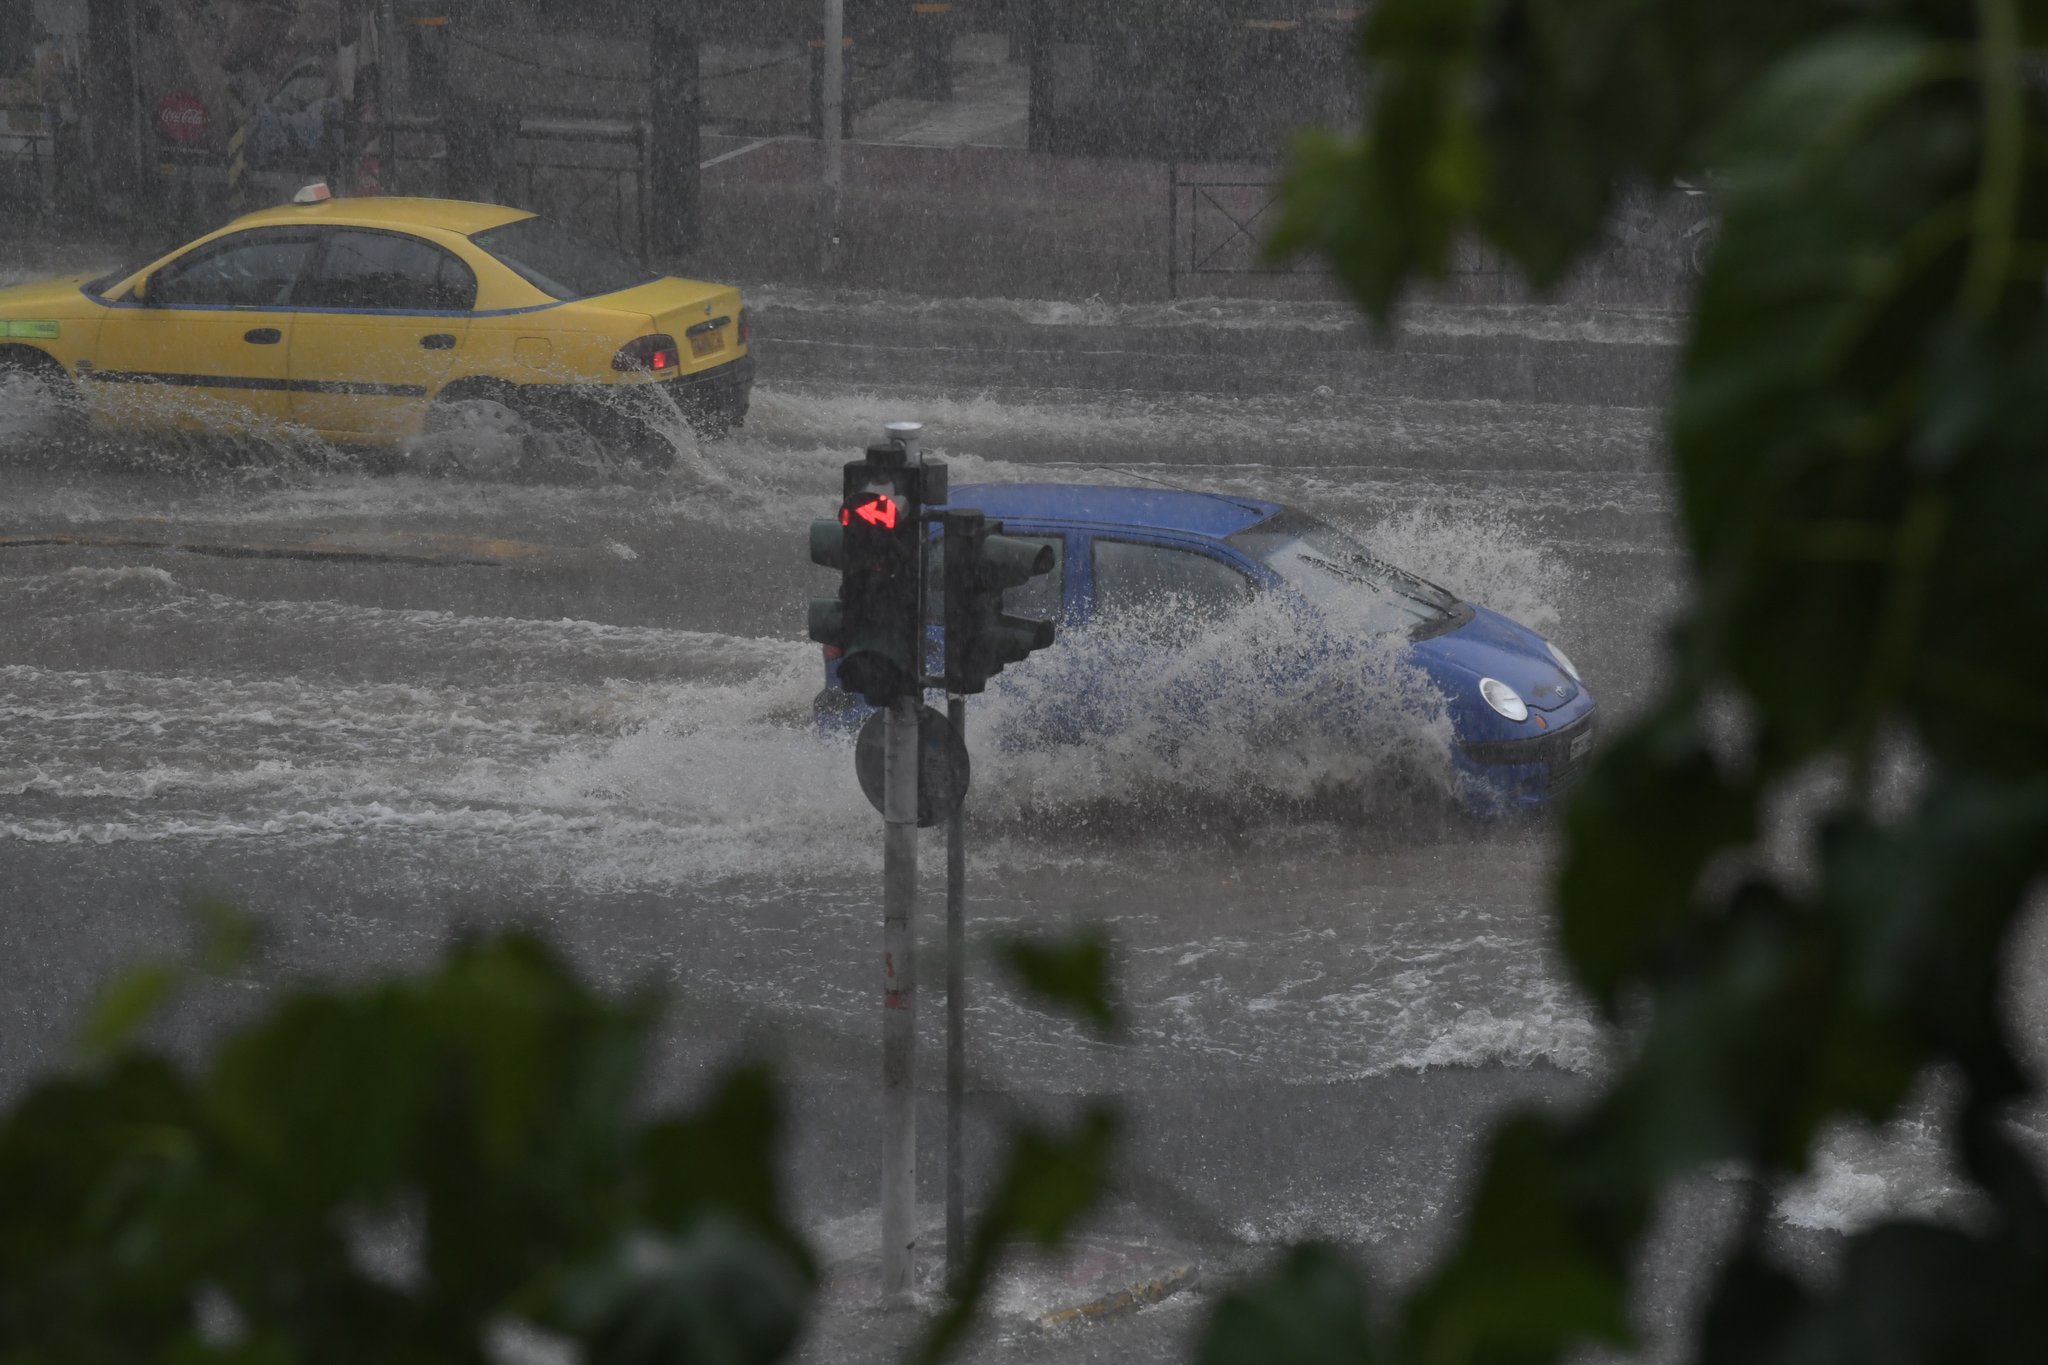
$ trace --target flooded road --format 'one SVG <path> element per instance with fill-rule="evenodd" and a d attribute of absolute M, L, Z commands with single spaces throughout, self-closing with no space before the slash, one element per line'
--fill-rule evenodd
<path fill-rule="evenodd" d="M 880 826 L 855 785 L 850 746 L 811 725 L 821 659 L 802 633 L 804 599 L 827 584 L 804 556 L 805 526 L 835 503 L 839 467 L 895 417 L 923 420 L 954 481 L 1164 482 L 1291 503 L 1357 533 L 1381 556 L 1548 633 L 1575 657 L 1613 730 L 1654 692 L 1662 628 L 1684 591 L 1654 408 L 1671 361 L 1668 318 L 1527 308 L 1417 310 L 1390 341 L 1319 305 L 954 303 L 757 290 L 762 381 L 745 431 L 702 447 L 679 431 L 676 468 L 654 476 L 574 460 L 492 476 L 377 474 L 326 448 L 47 450 L 26 407 L 0 416 L 0 1091 L 64 1059 L 91 987 L 120 965 L 185 941 L 177 898 L 197 886 L 228 893 L 271 926 L 271 963 L 172 1021 L 184 1040 L 247 1008 L 280 973 L 352 974 L 421 963 L 459 926 L 532 922 L 610 983 L 655 978 L 675 997 L 658 1082 L 677 1095 L 743 1048 L 776 1054 L 792 1087 L 791 1184 L 807 1224 L 856 1238 L 872 1202 Z M 1287 760 L 1227 731 L 1167 753 L 1148 738 L 1025 754 L 977 738 L 1017 733 L 1039 655 L 971 712 L 970 897 L 975 936 L 1101 923 L 1115 939 L 1128 1036 L 1108 1045 L 1026 1008 L 979 958 L 971 974 L 974 1175 L 995 1159 L 988 1135 L 1007 1112 L 1114 1092 L 1130 1114 L 1130 1176 L 1102 1225 L 1184 1246 L 1216 1276 L 1293 1237 L 1333 1236 L 1401 1275 L 1440 1244 L 1474 1137 L 1506 1102 L 1568 1100 L 1601 1073 L 1612 1043 L 1561 974 L 1548 941 L 1544 892 L 1557 841 L 1546 822 L 1487 825 L 1373 801 L 1296 803 Z M 1834 1182 L 1782 1205 L 1788 1230 L 1943 1198 L 1940 1161 L 1905 1139 L 1842 1148 Z M 978 1349 L 986 1359 L 1173 1359 L 1198 1312 L 1186 1296 L 1125 1322 L 1061 1341 L 1001 1328 Z M 939 1198 L 940 991 L 927 984 L 920 1046 L 928 1109 L 919 1179 Z M 920 948 L 932 984 L 940 961 L 942 842 L 929 835 Z M 824 1324 L 817 1359 L 874 1359 L 873 1342 Z M 1704 1242 L 1722 1204 L 1708 1190 L 1679 1241 Z"/>

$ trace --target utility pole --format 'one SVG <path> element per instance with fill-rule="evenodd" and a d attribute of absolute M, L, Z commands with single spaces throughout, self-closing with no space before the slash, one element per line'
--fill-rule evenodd
<path fill-rule="evenodd" d="M 653 0 L 650 88 L 652 244 L 656 253 L 665 259 L 688 258 L 701 241 L 701 159 L 700 0 Z"/>
<path fill-rule="evenodd" d="M 1043 153 L 1052 151 L 1054 85 L 1051 57 L 1052 17 L 1049 13 L 1050 0 L 1022 0 L 1026 7 L 1024 22 L 1026 58 L 1028 65 L 1027 143 L 1029 151 Z"/>
<path fill-rule="evenodd" d="M 86 89 L 85 125 L 92 162 L 89 171 L 95 193 L 103 200 L 117 201 L 124 216 L 134 211 L 132 199 L 141 176 L 140 94 L 135 77 L 133 0 L 87 0 L 86 60 L 83 65 Z"/>
<path fill-rule="evenodd" d="M 831 274 L 835 268 L 840 240 L 843 187 L 842 125 L 844 98 L 844 0 L 824 0 L 824 28 L 821 61 L 823 171 L 820 216 L 819 260 L 821 273 Z"/>
<path fill-rule="evenodd" d="M 965 1081 L 964 799 L 953 806 L 947 824 L 946 989 L 945 1250 L 946 1284 L 956 1290 L 966 1267 L 963 1118 Z M 954 735 L 964 743 L 965 697 L 955 691 L 948 698 L 948 719 Z"/>
<path fill-rule="evenodd" d="M 916 1242 L 915 1213 L 916 1149 L 914 912 L 917 893 L 917 858 L 919 702 L 913 695 L 894 702 L 885 713 L 884 996 L 882 1079 L 883 1162 L 881 1198 L 882 1290 L 885 1300 L 902 1300 L 912 1289 Z"/>

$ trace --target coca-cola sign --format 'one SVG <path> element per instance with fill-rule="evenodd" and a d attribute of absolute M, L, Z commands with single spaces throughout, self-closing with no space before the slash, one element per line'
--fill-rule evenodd
<path fill-rule="evenodd" d="M 165 140 L 182 145 L 196 145 L 206 138 L 210 120 L 205 105 L 193 94 L 180 90 L 168 93 L 160 100 L 157 110 L 157 124 L 160 134 Z"/>

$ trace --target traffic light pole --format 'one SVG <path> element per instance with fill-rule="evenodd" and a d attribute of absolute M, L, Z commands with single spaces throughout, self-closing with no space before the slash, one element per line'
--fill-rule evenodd
<path fill-rule="evenodd" d="M 865 727 L 856 755 L 863 787 L 884 817 L 883 919 L 884 995 L 881 1115 L 881 1287 L 885 1302 L 901 1304 L 914 1288 L 916 1242 L 915 937 L 917 835 L 922 807 L 948 821 L 946 1137 L 947 1281 L 957 1287 L 965 1262 L 963 1126 L 965 1073 L 964 797 L 967 779 L 964 747 L 965 695 L 984 691 L 990 677 L 1053 642 L 1053 623 L 1005 614 L 1003 594 L 1055 569 L 1051 546 L 1002 535 L 978 510 L 926 511 L 949 502 L 946 465 L 914 456 L 920 424 L 888 423 L 888 441 L 845 466 L 838 519 L 811 522 L 810 560 L 842 574 L 837 596 L 809 600 L 808 633 L 836 662 L 837 684 L 878 710 Z M 945 737 L 928 753 L 921 723 L 924 690 L 942 684 L 949 695 L 949 725 L 934 730 Z M 934 529 L 943 547 L 942 612 L 928 611 L 926 575 Z M 940 625 L 944 644 L 943 678 L 927 678 L 930 624 Z M 923 763 L 944 751 L 932 770 L 933 792 L 919 791 Z M 874 764 L 878 728 L 881 764 Z"/>
<path fill-rule="evenodd" d="M 884 1003 L 882 1089 L 883 1166 L 881 1199 L 882 1289 L 885 1300 L 902 1300 L 912 1289 L 916 1242 L 915 1215 L 916 1126 L 915 1121 L 915 972 L 913 915 L 917 892 L 918 746 L 919 740 L 918 699 L 914 696 L 894 701 L 885 712 L 884 783 Z"/>
<path fill-rule="evenodd" d="M 963 1119 L 965 1072 L 964 799 L 954 804 L 947 823 L 946 1040 L 945 1197 L 946 1245 L 946 1283 L 956 1288 L 965 1269 L 966 1252 L 962 1123 Z M 957 693 L 949 697 L 948 715 L 953 734 L 964 742 L 965 698 Z"/>

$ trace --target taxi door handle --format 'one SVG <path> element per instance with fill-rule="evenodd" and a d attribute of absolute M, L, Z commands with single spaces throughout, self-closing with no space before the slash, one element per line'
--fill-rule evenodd
<path fill-rule="evenodd" d="M 252 329 L 245 332 L 244 339 L 248 343 L 260 345 L 269 345 L 278 344 L 282 339 L 282 331 L 277 328 L 264 327 Z"/>
<path fill-rule="evenodd" d="M 424 336 L 420 342 L 421 348 L 429 350 L 440 350 L 451 349 L 456 346 L 456 338 L 453 334 L 438 333 Z"/>

